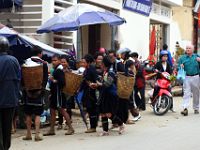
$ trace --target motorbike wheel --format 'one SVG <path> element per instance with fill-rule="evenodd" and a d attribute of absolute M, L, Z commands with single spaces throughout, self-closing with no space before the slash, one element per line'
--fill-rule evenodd
<path fill-rule="evenodd" d="M 167 110 L 169 110 L 172 103 L 172 98 L 166 95 L 162 95 L 160 102 L 160 105 L 159 103 L 159 99 L 158 101 L 159 96 L 157 99 L 154 105 L 153 110 L 156 115 L 163 115 L 169 111 Z"/>

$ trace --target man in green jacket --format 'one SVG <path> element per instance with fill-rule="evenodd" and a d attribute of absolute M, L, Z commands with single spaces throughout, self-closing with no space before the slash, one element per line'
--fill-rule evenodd
<path fill-rule="evenodd" d="M 182 56 L 179 60 L 179 67 L 182 67 L 186 73 L 186 77 L 183 84 L 183 89 L 184 93 L 183 98 L 183 109 L 185 110 L 181 111 L 181 113 L 182 115 L 187 116 L 188 114 L 189 101 L 190 101 L 191 94 L 192 92 L 193 98 L 193 104 L 194 114 L 199 114 L 199 98 L 200 94 L 199 92 L 200 88 L 199 85 L 200 81 L 199 76 L 199 63 L 200 59 L 197 55 L 193 53 L 194 48 L 193 45 L 189 45 L 187 46 L 186 47 L 186 54 Z"/>

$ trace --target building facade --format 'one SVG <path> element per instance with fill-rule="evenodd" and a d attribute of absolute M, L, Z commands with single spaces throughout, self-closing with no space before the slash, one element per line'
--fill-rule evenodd
<path fill-rule="evenodd" d="M 145 15 L 139 12 L 127 9 L 123 6 L 126 0 L 67 0 L 53 0 L 49 1 L 45 0 L 24 0 L 24 4 L 21 10 L 15 13 L 1 13 L 0 21 L 5 24 L 6 24 L 5 20 L 9 18 L 11 21 L 15 29 L 20 32 L 31 36 L 50 45 L 60 49 L 72 49 L 73 43 L 78 52 L 79 58 L 88 52 L 94 54 L 97 49 L 101 47 L 108 49 L 117 49 L 117 44 L 122 48 L 127 47 L 134 51 L 138 52 L 145 60 L 148 56 L 149 52 L 149 40 L 152 26 L 156 26 L 156 55 L 158 55 L 161 48 L 164 43 L 168 44 L 171 51 L 173 51 L 175 46 L 175 42 L 181 38 L 179 33 L 175 34 L 174 33 L 179 32 L 179 26 L 174 21 L 172 15 L 172 8 L 182 6 L 182 0 L 133 0 L 129 0 L 130 8 L 134 4 L 144 1 L 144 4 L 148 1 L 153 3 L 152 5 L 152 9 L 149 15 Z M 88 3 L 106 9 L 115 13 L 126 19 L 127 23 L 117 27 L 111 27 L 105 24 L 103 25 L 96 25 L 86 26 L 82 27 L 81 31 L 76 32 L 70 32 L 50 33 L 41 35 L 36 33 L 37 28 L 43 23 L 50 18 L 60 11 L 79 2 L 84 3 Z M 142 10 L 144 5 L 143 5 L 141 5 Z"/>

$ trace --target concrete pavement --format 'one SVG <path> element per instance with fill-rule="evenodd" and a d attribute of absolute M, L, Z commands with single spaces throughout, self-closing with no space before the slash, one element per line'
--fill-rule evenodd
<path fill-rule="evenodd" d="M 147 104 L 148 108 L 147 111 L 141 112 L 143 118 L 134 125 L 126 125 L 126 132 L 122 135 L 118 135 L 117 129 L 110 132 L 110 135 L 106 137 L 100 137 L 98 134 L 103 130 L 100 128 L 98 128 L 98 133 L 88 134 L 84 134 L 85 126 L 79 118 L 75 118 L 73 121 L 73 126 L 74 124 L 76 130 L 76 134 L 71 136 L 65 136 L 64 133 L 66 131 L 57 131 L 55 136 L 48 137 L 44 137 L 44 140 L 40 142 L 28 141 L 23 141 L 21 136 L 15 136 L 12 141 L 12 145 L 11 150 L 45 150 L 43 149 L 52 150 L 115 150 L 132 150 L 130 149 L 139 150 L 185 150 L 198 149 L 200 146 L 199 138 L 200 140 L 200 115 L 194 115 L 193 111 L 190 107 L 189 112 L 189 116 L 185 117 L 180 115 L 181 107 L 181 97 L 174 97 L 174 105 L 176 113 L 169 112 L 163 116 L 155 116 L 151 108 Z M 22 135 L 23 132 L 18 135 Z"/>

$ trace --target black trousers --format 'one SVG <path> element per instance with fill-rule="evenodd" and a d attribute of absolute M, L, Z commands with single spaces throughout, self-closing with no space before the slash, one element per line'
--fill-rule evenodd
<path fill-rule="evenodd" d="M 117 109 L 116 117 L 117 116 L 125 123 L 126 123 L 128 119 L 128 115 L 129 111 L 128 113 L 129 107 L 129 100 L 124 99 L 120 98 L 119 99 Z M 114 119 L 112 122 L 113 124 L 117 124 L 117 123 Z"/>
<path fill-rule="evenodd" d="M 145 94 L 145 87 L 138 89 L 136 86 L 135 89 L 135 100 L 136 104 L 139 109 L 146 110 Z M 140 93 L 140 96 L 137 94 Z"/>
<path fill-rule="evenodd" d="M 88 106 L 87 111 L 89 115 L 90 123 L 90 128 L 95 128 L 96 130 L 98 119 L 98 115 L 96 103 L 93 107 L 89 107 Z"/>
<path fill-rule="evenodd" d="M 108 131 L 109 126 L 108 119 L 109 119 L 113 120 L 111 121 L 114 122 L 120 126 L 124 123 L 123 122 L 118 116 L 115 115 L 109 118 L 107 117 L 102 117 L 102 123 L 103 131 L 109 132 Z"/>
<path fill-rule="evenodd" d="M 0 150 L 8 150 L 10 148 L 11 142 L 11 137 L 12 121 L 14 113 L 14 108 L 1 108 L 0 111 Z"/>

